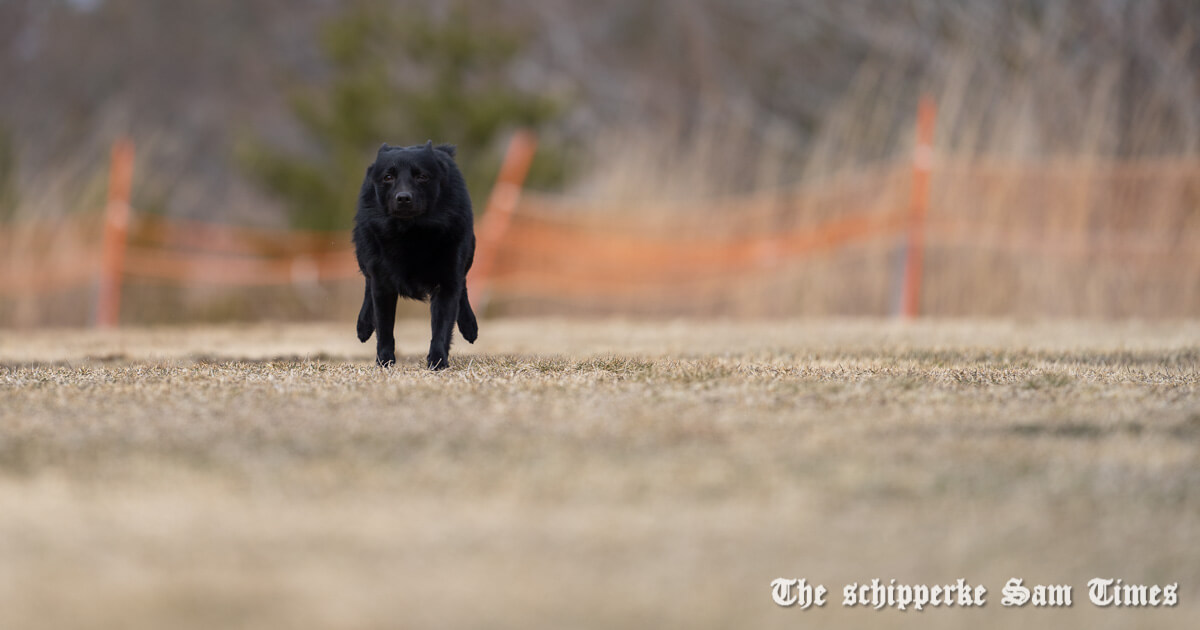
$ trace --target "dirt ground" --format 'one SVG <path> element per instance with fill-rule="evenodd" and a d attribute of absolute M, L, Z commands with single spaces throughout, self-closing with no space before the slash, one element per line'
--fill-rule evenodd
<path fill-rule="evenodd" d="M 1122 323 L 807 321 L 736 323 L 517 320 L 482 322 L 478 345 L 455 341 L 453 369 L 436 375 L 419 368 L 429 336 L 426 322 L 404 322 L 397 330 L 399 366 L 381 371 L 348 324 L 81 331 L 0 331 L 0 628 L 790 628 L 794 627 L 1185 628 L 1200 627 L 1200 322 Z M 984 609 L 869 610 L 842 607 L 842 587 L 874 578 L 905 584 L 945 585 L 961 578 L 988 588 Z M 1160 586 L 1178 583 L 1178 604 L 1171 608 L 1101 608 L 1089 603 L 1087 581 L 1099 577 Z M 1000 589 L 1014 576 L 1032 584 L 1072 585 L 1070 609 L 1005 608 Z M 826 606 L 805 611 L 774 605 L 770 582 L 783 576 L 821 583 L 831 591 Z"/>

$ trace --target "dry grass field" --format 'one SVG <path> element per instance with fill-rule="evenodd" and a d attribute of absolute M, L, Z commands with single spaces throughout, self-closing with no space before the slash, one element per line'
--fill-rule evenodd
<path fill-rule="evenodd" d="M 7 332 L 0 335 L 0 628 L 680 628 L 907 627 L 1186 628 L 1200 626 L 1200 324 L 837 321 L 738 323 L 484 321 L 477 346 L 456 342 L 454 369 L 436 375 L 418 368 L 429 333 L 421 321 L 400 325 L 397 369 L 379 371 L 349 324 L 145 329 L 110 332 Z M 873 578 L 940 585 L 961 578 L 989 588 L 985 609 L 870 610 L 841 607 L 841 586 Z M 1093 576 L 1180 586 L 1174 609 L 1100 609 L 1088 603 L 1086 584 Z M 1074 586 L 1070 610 L 1003 609 L 1000 590 L 1010 577 Z M 806 577 L 831 589 L 830 603 L 820 610 L 781 609 L 772 603 L 770 582 L 777 577 Z"/>

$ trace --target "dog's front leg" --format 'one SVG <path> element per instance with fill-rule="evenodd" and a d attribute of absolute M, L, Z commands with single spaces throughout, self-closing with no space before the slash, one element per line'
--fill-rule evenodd
<path fill-rule="evenodd" d="M 440 286 L 431 297 L 431 321 L 432 337 L 427 362 L 429 369 L 440 370 L 449 367 L 448 357 L 454 323 L 457 317 L 462 286 Z"/>
<path fill-rule="evenodd" d="M 383 367 L 388 367 L 395 363 L 395 349 L 394 330 L 395 318 L 398 296 L 397 292 L 383 282 L 373 281 L 370 285 L 377 344 L 377 364 Z"/>

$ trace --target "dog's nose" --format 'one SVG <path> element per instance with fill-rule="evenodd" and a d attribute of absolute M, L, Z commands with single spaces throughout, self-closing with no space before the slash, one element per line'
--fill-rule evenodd
<path fill-rule="evenodd" d="M 397 205 L 402 206 L 407 206 L 412 204 L 413 198 L 411 193 L 407 192 L 401 192 L 396 194 L 395 198 Z"/>

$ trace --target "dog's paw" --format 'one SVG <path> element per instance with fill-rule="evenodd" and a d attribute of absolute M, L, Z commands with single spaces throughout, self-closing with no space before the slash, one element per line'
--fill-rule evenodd
<path fill-rule="evenodd" d="M 374 332 L 374 325 L 372 323 L 361 320 L 357 322 L 357 336 L 360 341 L 366 343 Z"/>
<path fill-rule="evenodd" d="M 384 368 L 388 368 L 394 365 L 396 361 L 394 350 L 388 349 L 383 350 L 377 350 L 376 364 Z"/>
<path fill-rule="evenodd" d="M 444 353 L 437 353 L 431 352 L 427 357 L 427 365 L 428 369 L 436 371 L 444 370 L 449 367 L 448 355 Z"/>

